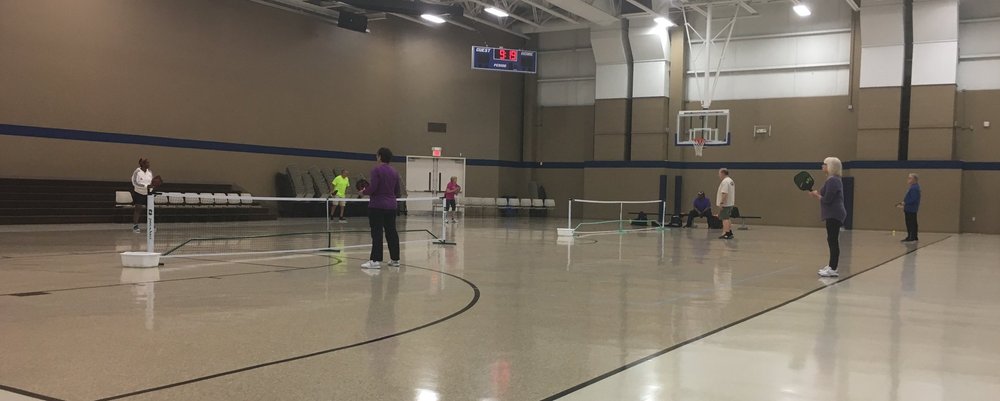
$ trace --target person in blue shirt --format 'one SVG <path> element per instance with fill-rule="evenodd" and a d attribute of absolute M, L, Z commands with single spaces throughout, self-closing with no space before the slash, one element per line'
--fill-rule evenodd
<path fill-rule="evenodd" d="M 698 192 L 697 196 L 694 200 L 693 203 L 694 208 L 688 213 L 688 219 L 685 228 L 690 228 L 693 226 L 693 222 L 696 217 L 705 217 L 710 219 L 713 217 L 712 213 L 711 200 L 706 197 L 704 192 Z"/>
<path fill-rule="evenodd" d="M 921 196 L 921 189 L 919 183 L 919 176 L 915 173 L 909 173 L 907 181 L 909 188 L 905 195 L 903 202 L 898 203 L 896 207 L 903 208 L 907 230 L 907 237 L 901 242 L 911 242 L 918 241 L 918 230 L 917 213 L 919 209 Z"/>

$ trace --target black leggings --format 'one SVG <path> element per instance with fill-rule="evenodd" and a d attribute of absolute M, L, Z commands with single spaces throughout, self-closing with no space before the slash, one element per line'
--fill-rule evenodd
<path fill-rule="evenodd" d="M 396 210 L 381 209 L 369 208 L 368 211 L 370 227 L 371 226 L 372 248 L 369 260 L 381 262 L 383 259 L 383 244 L 382 237 L 384 233 L 389 250 L 391 260 L 396 261 L 400 260 L 400 253 L 399 236 L 396 227 Z"/>
<path fill-rule="evenodd" d="M 827 240 L 830 254 L 829 265 L 834 271 L 838 268 L 840 251 L 839 241 L 840 229 L 844 223 L 836 219 L 826 219 Z"/>
<path fill-rule="evenodd" d="M 914 240 L 918 239 L 918 230 L 917 213 L 904 212 L 906 225 L 907 229 L 907 239 L 912 239 Z"/>

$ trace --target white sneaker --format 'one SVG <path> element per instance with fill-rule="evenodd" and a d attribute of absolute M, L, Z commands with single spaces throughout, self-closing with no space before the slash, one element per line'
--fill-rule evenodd
<path fill-rule="evenodd" d="M 457 223 L 457 220 L 453 219 L 449 222 L 452 223 Z"/>
<path fill-rule="evenodd" d="M 400 262 L 395 260 L 393 260 L 387 263 L 391 267 L 398 267 L 400 266 Z"/>
<path fill-rule="evenodd" d="M 347 220 L 345 219 L 339 219 L 338 223 L 347 223 Z"/>
<path fill-rule="evenodd" d="M 838 271 L 834 269 L 833 269 L 829 266 L 825 266 L 825 267 L 819 270 L 818 273 L 821 277 L 838 277 L 839 275 Z"/>
<path fill-rule="evenodd" d="M 360 266 L 364 269 L 379 269 L 382 267 L 381 266 L 380 262 L 376 261 L 369 260 Z"/>
<path fill-rule="evenodd" d="M 140 233 L 141 231 L 138 225 L 134 225 L 132 229 L 133 232 L 136 233 Z"/>

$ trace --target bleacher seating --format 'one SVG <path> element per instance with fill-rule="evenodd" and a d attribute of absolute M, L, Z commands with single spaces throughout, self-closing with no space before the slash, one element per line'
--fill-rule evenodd
<path fill-rule="evenodd" d="M 52 224 L 75 223 L 122 223 L 131 222 L 133 210 L 131 203 L 130 185 L 129 181 L 97 181 L 0 178 L 0 224 Z M 166 192 L 181 192 L 195 194 L 194 198 L 177 196 L 155 198 L 158 206 L 157 220 L 163 222 L 268 220 L 276 218 L 274 211 L 262 205 L 240 202 L 239 207 L 232 207 L 227 203 L 216 202 L 210 205 L 199 202 L 193 206 L 185 205 L 186 200 L 196 201 L 198 193 L 219 194 L 238 194 L 242 192 L 231 185 L 219 184 L 191 184 L 167 183 L 160 189 Z"/>

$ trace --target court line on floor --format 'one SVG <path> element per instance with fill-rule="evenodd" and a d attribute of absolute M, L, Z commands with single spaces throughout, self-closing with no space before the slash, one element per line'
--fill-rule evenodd
<path fill-rule="evenodd" d="M 865 269 L 842 278 L 831 284 L 822 286 L 806 292 L 800 295 L 773 306 L 689 339 L 683 341 L 624 365 L 552 395 L 542 399 L 541 401 L 550 401 L 558 399 L 580 390 L 631 368 L 692 343 L 696 342 L 760 316 L 783 307 L 829 287 L 835 285 L 882 266 L 922 249 L 952 238 L 950 234 L 943 238 L 924 245 L 909 249 L 902 254 Z"/>
<path fill-rule="evenodd" d="M 481 295 L 480 289 L 472 282 L 460 276 L 442 271 L 424 267 L 403 264 L 405 268 L 414 268 L 446 275 L 466 283 L 473 291 L 473 297 L 463 308 L 439 319 L 402 331 L 371 339 L 356 343 L 314 352 L 231 370 L 159 386 L 99 399 L 95 401 L 109 401 L 154 392 L 204 381 L 266 367 L 328 354 L 369 344 L 397 337 L 445 322 L 466 312 L 478 303 Z"/>
<path fill-rule="evenodd" d="M 22 291 L 14 293 L 6 293 L 0 294 L 0 296 L 21 296 L 26 294 L 42 292 L 46 293 L 65 292 L 71 291 L 126 286 L 132 286 L 138 284 L 160 283 L 206 279 L 214 279 L 226 277 L 261 274 L 295 270 L 317 269 L 339 265 L 343 261 L 336 260 L 333 262 L 317 266 L 297 267 L 291 267 L 258 263 L 230 262 L 234 264 L 242 264 L 261 267 L 273 267 L 278 269 L 272 270 L 223 274 L 215 274 L 204 276 L 189 277 L 125 283 L 118 283 L 55 289 L 28 291 Z M 216 262 L 215 260 L 195 259 L 191 260 L 209 261 Z"/>
<path fill-rule="evenodd" d="M 45 254 L 15 255 L 16 256 L 6 255 L 0 255 L 0 258 L 13 259 L 27 259 L 45 257 L 79 256 L 99 255 L 106 254 L 117 254 L 121 251 L 113 250 L 108 250 L 104 251 L 81 251 L 65 252 Z"/>
<path fill-rule="evenodd" d="M 63 401 L 62 399 L 56 398 L 49 396 L 44 395 L 13 387 L 7 386 L 0 384 L 0 390 L 1 390 L 19 395 L 36 399 L 44 401 Z"/>

